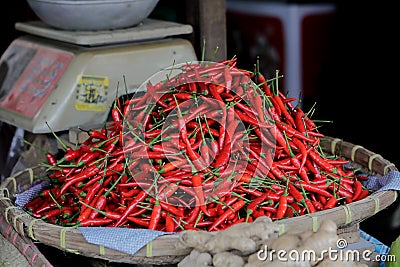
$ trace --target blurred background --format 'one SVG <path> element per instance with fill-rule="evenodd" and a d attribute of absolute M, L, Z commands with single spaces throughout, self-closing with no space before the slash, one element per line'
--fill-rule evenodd
<path fill-rule="evenodd" d="M 304 110 L 315 109 L 313 119 L 326 121 L 320 130 L 325 134 L 359 145 L 381 155 L 399 168 L 400 164 L 400 143 L 397 139 L 398 98 L 396 93 L 399 89 L 398 80 L 397 41 L 395 28 L 398 18 L 390 4 L 366 1 L 351 3 L 355 1 L 249 1 L 227 0 L 226 5 L 227 52 L 228 58 L 237 56 L 239 67 L 252 70 L 258 58 L 261 70 L 272 76 L 277 68 L 285 77 L 282 86 L 291 94 L 299 99 Z M 14 29 L 14 23 L 37 19 L 24 0 L 13 0 L 1 9 L 1 27 L 0 50 L 2 54 L 11 41 L 21 34 Z M 388 209 L 361 223 L 361 228 L 381 241 L 388 245 L 399 235 L 400 231 L 394 216 L 398 201 Z M 182 22 L 188 21 L 184 3 L 191 0 L 161 0 L 150 17 Z M 7 175 L 11 169 L 13 161 L 12 154 L 10 159 L 9 149 L 16 129 L 12 126 L 0 122 L 0 169 L 3 175 Z"/>

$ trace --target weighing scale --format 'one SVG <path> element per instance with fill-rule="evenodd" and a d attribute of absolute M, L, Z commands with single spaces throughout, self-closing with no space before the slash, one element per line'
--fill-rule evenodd
<path fill-rule="evenodd" d="M 17 22 L 15 28 L 27 34 L 14 40 L 0 58 L 0 120 L 35 134 L 64 131 L 73 128 L 91 125 L 102 125 L 107 120 L 110 109 L 117 96 L 137 92 L 140 85 L 152 75 L 174 64 L 197 60 L 193 47 L 189 41 L 178 36 L 193 32 L 190 25 L 147 18 L 137 26 L 129 28 L 103 31 L 69 31 L 55 29 L 40 21 L 24 22 Z"/>

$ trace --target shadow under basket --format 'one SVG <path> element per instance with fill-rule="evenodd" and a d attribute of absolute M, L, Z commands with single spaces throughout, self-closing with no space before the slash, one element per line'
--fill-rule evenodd
<path fill-rule="evenodd" d="M 132 255 L 121 252 L 101 246 L 95 245 L 87 242 L 82 234 L 78 229 L 70 227 L 64 227 L 47 223 L 42 220 L 34 218 L 14 204 L 16 194 L 29 188 L 32 183 L 39 177 L 45 175 L 45 169 L 40 167 L 34 167 L 22 171 L 11 177 L 6 178 L 0 186 L 0 212 L 18 233 L 33 240 L 65 251 L 79 254 L 84 256 L 102 259 L 110 261 L 134 264 L 173 264 L 177 263 L 190 253 L 190 249 L 183 249 L 175 247 L 179 238 L 178 234 L 160 236 L 140 249 L 136 254 Z M 310 214 L 277 221 L 281 226 L 281 234 L 290 231 L 299 232 L 318 229 L 320 223 L 324 220 L 334 220 L 340 229 L 353 226 L 385 209 L 397 200 L 397 190 L 388 190 L 374 193 L 361 200 L 348 204 Z M 362 147 L 336 138 L 324 137 L 321 141 L 321 146 L 325 153 L 338 155 L 349 160 L 351 165 L 360 169 L 365 173 L 379 177 L 383 176 L 390 171 L 398 171 L 394 164 L 386 160 L 381 156 Z"/>

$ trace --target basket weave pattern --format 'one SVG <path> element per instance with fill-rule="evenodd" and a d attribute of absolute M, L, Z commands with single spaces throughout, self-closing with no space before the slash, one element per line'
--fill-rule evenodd
<path fill-rule="evenodd" d="M 13 226 L 14 230 L 24 237 L 70 252 L 81 254 L 85 256 L 104 259 L 110 261 L 137 264 L 156 264 L 177 263 L 191 251 L 174 248 L 179 235 L 170 235 L 160 236 L 138 251 L 135 255 L 131 255 L 104 247 L 88 243 L 78 229 L 54 225 L 32 217 L 14 204 L 16 193 L 20 190 L 28 189 L 35 179 L 45 174 L 45 168 L 35 167 L 20 172 L 13 176 L 6 179 L 0 186 L 0 216 L 4 216 L 5 220 Z M 288 231 L 301 232 L 307 230 L 316 230 L 323 220 L 333 220 L 341 228 L 352 226 L 375 214 L 391 205 L 397 199 L 397 191 L 390 190 L 375 193 L 361 200 L 348 204 L 310 214 L 277 221 L 281 226 L 281 234 Z M 336 138 L 324 137 L 321 141 L 321 146 L 326 153 L 339 155 L 350 160 L 351 164 L 367 173 L 380 177 L 392 170 L 398 171 L 394 164 L 386 160 L 381 156 L 364 148 Z"/>

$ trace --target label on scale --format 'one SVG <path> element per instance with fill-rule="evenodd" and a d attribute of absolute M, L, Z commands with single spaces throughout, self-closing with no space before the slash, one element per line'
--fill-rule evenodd
<path fill-rule="evenodd" d="M 72 59 L 72 55 L 63 51 L 42 47 L 32 43 L 16 40 L 5 52 L 2 56 L 0 66 L 4 75 L 0 90 L 0 107 L 19 113 L 27 117 L 32 118 L 38 113 L 46 101 L 51 92 L 55 87 Z"/>
<path fill-rule="evenodd" d="M 92 111 L 97 111 L 101 112 L 107 109 L 106 103 L 109 83 L 109 79 L 105 76 L 87 75 L 80 75 L 78 78 L 78 82 L 76 88 L 76 96 L 75 107 L 77 110 Z"/>

